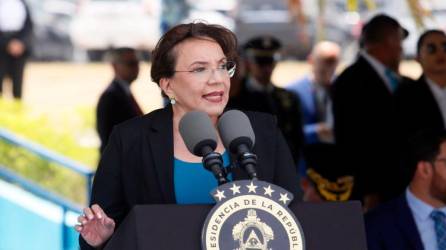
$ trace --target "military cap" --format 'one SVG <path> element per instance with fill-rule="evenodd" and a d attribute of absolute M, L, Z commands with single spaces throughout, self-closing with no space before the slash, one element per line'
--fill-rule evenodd
<path fill-rule="evenodd" d="M 281 49 L 282 45 L 279 40 L 272 36 L 263 35 L 263 36 L 254 37 L 250 39 L 243 45 L 243 49 L 246 57 L 251 60 L 253 60 L 257 63 L 262 64 L 270 64 L 280 59 L 280 55 L 279 50 Z"/>
<path fill-rule="evenodd" d="M 332 144 L 327 144 L 321 143 L 319 144 L 313 144 L 305 146 L 304 151 L 304 156 L 307 168 L 306 170 L 307 178 L 312 181 L 316 189 L 323 199 L 331 201 L 344 201 L 349 199 L 352 193 L 354 183 L 354 179 L 349 170 L 340 161 L 336 146 Z"/>
<path fill-rule="evenodd" d="M 383 14 L 378 14 L 373 17 L 363 26 L 361 34 L 361 42 L 363 43 L 368 41 L 372 42 L 381 39 L 383 32 L 386 28 L 401 28 L 403 32 L 403 38 L 406 38 L 409 34 L 408 30 L 401 26 L 399 22 L 395 19 L 387 15 Z"/>

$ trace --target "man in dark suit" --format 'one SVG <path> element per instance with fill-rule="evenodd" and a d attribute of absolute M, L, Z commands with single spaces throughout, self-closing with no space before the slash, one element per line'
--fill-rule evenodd
<path fill-rule="evenodd" d="M 410 249 L 417 250 L 433 250 L 446 249 L 446 156 L 446 134 L 443 129 L 441 132 L 427 131 L 418 134 L 412 141 L 412 161 L 407 166 L 407 174 L 412 176 L 411 181 L 405 192 L 399 197 L 370 211 L 365 216 L 365 222 L 368 246 L 368 250 L 406 250 Z"/>
<path fill-rule="evenodd" d="M 237 94 L 230 97 L 227 107 L 229 109 L 238 109 L 263 112 L 269 113 L 275 115 L 278 121 L 278 125 L 285 137 L 289 146 L 295 162 L 297 163 L 304 140 L 303 135 L 300 102 L 296 94 L 274 85 L 271 81 L 272 74 L 280 55 L 279 52 L 281 45 L 280 41 L 273 37 L 269 36 L 260 36 L 250 39 L 243 47 L 246 67 L 248 74 L 248 78 L 239 87 Z"/>
<path fill-rule="evenodd" d="M 398 185 L 394 178 L 397 174 L 399 153 L 396 149 L 397 140 L 395 136 L 396 130 L 394 99 L 393 94 L 399 82 L 398 68 L 402 55 L 402 41 L 409 33 L 394 19 L 385 15 L 377 15 L 364 25 L 361 36 L 361 50 L 356 61 L 338 76 L 332 87 L 332 93 L 335 139 L 344 157 L 344 162 L 355 169 L 355 180 L 359 190 L 357 198 L 364 199 L 364 207 L 373 207 L 383 198 L 390 198 L 399 193 Z"/>
<path fill-rule="evenodd" d="M 32 21 L 30 15 L 29 9 L 23 0 L 2 0 L 0 3 L 0 95 L 2 92 L 3 80 L 5 76 L 9 76 L 12 82 L 13 97 L 16 99 L 21 99 L 22 95 L 22 89 L 23 77 L 26 60 L 30 53 L 32 36 Z"/>
<path fill-rule="evenodd" d="M 401 86 L 396 92 L 396 99 L 399 123 L 402 134 L 402 139 L 405 141 L 418 131 L 424 129 L 444 129 L 446 122 L 446 32 L 439 30 L 428 30 L 421 35 L 417 44 L 417 59 L 423 70 L 423 75 L 414 83 Z"/>
<path fill-rule="evenodd" d="M 114 78 L 112 82 L 102 94 L 97 105 L 97 130 L 101 140 L 100 152 L 102 152 L 107 144 L 109 136 L 114 126 L 131 118 L 144 114 L 138 105 L 130 90 L 130 85 L 138 77 L 139 71 L 139 62 L 135 50 L 130 48 L 119 48 L 112 51 L 111 55 L 112 65 L 114 72 Z"/>

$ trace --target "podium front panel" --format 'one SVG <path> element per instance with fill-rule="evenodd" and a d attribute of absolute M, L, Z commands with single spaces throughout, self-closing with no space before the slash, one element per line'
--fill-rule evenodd
<path fill-rule="evenodd" d="M 142 205 L 135 206 L 117 230 L 105 249 L 109 250 L 124 249 L 149 249 L 164 250 L 185 249 L 190 250 L 201 249 L 201 235 L 202 227 L 206 217 L 212 206 L 189 205 Z M 360 202 L 345 202 L 305 203 L 291 203 L 290 208 L 294 213 L 299 221 L 304 232 L 306 250 L 366 250 L 366 243 L 365 232 Z"/>

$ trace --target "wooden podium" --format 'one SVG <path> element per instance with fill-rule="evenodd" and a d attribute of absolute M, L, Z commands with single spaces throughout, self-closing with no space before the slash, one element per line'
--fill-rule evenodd
<path fill-rule="evenodd" d="M 140 249 L 170 250 L 181 249 L 190 250 L 201 249 L 201 235 L 202 227 L 206 217 L 212 206 L 194 205 L 141 205 L 133 208 L 106 246 L 105 250 Z M 297 218 L 301 225 L 304 233 L 306 250 L 366 250 L 366 242 L 362 211 L 359 202 L 341 202 L 307 203 L 291 203 L 290 208 Z"/>

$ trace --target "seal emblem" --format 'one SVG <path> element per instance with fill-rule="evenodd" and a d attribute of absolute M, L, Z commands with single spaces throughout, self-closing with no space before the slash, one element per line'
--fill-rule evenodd
<path fill-rule="evenodd" d="M 304 236 L 300 224 L 288 207 L 293 198 L 291 193 L 280 187 L 266 182 L 254 180 L 243 180 L 227 183 L 216 188 L 211 193 L 217 203 L 208 215 L 204 224 L 202 232 L 202 249 L 211 250 L 281 250 L 285 249 L 296 250 L 304 250 Z"/>

